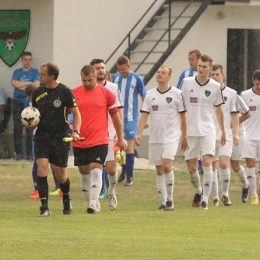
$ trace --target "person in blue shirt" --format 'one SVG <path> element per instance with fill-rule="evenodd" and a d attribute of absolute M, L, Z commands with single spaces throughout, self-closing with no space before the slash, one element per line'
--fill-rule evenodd
<path fill-rule="evenodd" d="M 22 136 L 24 126 L 21 123 L 20 116 L 21 118 L 21 112 L 23 111 L 26 98 L 25 89 L 27 85 L 31 84 L 35 87 L 38 87 L 40 83 L 39 80 L 39 71 L 36 69 L 31 67 L 33 59 L 31 52 L 24 51 L 21 56 L 22 68 L 16 69 L 13 73 L 12 77 L 11 84 L 14 89 L 13 96 L 12 110 L 13 114 L 13 122 L 14 130 L 13 134 L 14 140 L 14 146 L 16 155 L 15 159 L 18 160 L 23 159 Z M 33 159 L 32 150 L 32 131 L 27 129 L 26 130 L 26 159 L 31 160 Z"/>
<path fill-rule="evenodd" d="M 139 94 L 143 101 L 146 94 L 146 91 L 143 80 L 139 74 L 132 72 L 130 68 L 131 66 L 129 58 L 123 55 L 118 58 L 117 63 L 117 68 L 118 72 L 113 77 L 112 81 L 118 86 L 122 96 L 124 107 L 123 117 L 124 119 L 124 126 L 125 140 L 127 141 L 126 156 L 126 163 L 123 167 L 122 172 L 118 179 L 118 182 L 122 182 L 126 176 L 126 181 L 125 186 L 129 186 L 133 185 L 133 174 L 135 153 L 134 150 L 134 139 L 137 134 L 137 128 L 139 111 L 138 100 L 138 96 Z M 148 125 L 146 123 L 146 128 Z"/>

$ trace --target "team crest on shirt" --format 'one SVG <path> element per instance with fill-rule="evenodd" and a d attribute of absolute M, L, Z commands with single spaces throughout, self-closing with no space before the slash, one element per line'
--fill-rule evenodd
<path fill-rule="evenodd" d="M 158 111 L 158 105 L 152 105 L 152 110 L 154 111 Z"/>
<path fill-rule="evenodd" d="M 224 96 L 224 101 L 226 102 L 228 98 L 229 97 Z"/>
<path fill-rule="evenodd" d="M 206 97 L 209 97 L 211 93 L 211 91 L 205 90 L 205 93 Z"/>
<path fill-rule="evenodd" d="M 56 99 L 56 101 L 55 99 L 53 103 L 54 107 L 56 107 L 57 108 L 61 106 L 61 101 L 58 99 Z"/>
<path fill-rule="evenodd" d="M 169 103 L 173 100 L 172 99 L 171 97 L 166 97 L 166 102 Z"/>

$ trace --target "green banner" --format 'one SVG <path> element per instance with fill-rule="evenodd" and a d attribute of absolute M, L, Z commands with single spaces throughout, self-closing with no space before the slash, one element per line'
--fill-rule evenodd
<path fill-rule="evenodd" d="M 28 41 L 30 28 L 30 10 L 0 10 L 0 57 L 7 66 L 12 67 L 18 60 L 25 49 Z"/>

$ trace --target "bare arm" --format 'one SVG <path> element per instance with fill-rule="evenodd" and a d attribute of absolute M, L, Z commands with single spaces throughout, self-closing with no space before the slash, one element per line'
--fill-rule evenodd
<path fill-rule="evenodd" d="M 220 106 L 215 107 L 215 112 L 216 116 L 221 132 L 221 144 L 222 146 L 225 145 L 226 141 L 226 135 L 224 127 L 224 117 L 223 112 L 221 104 Z"/>
<path fill-rule="evenodd" d="M 249 110 L 248 113 L 244 114 L 239 117 L 239 124 L 245 121 L 252 116 L 251 115 L 250 111 Z"/>
<path fill-rule="evenodd" d="M 25 81 L 11 80 L 11 85 L 15 88 L 19 90 L 25 90 L 26 86 L 30 84 L 31 84 L 35 87 L 39 87 L 40 83 L 39 81 L 29 82 L 30 81 Z"/>
<path fill-rule="evenodd" d="M 140 146 L 141 144 L 141 138 L 143 130 L 146 128 L 146 123 L 148 119 L 149 114 L 147 113 L 141 113 L 141 114 L 138 125 L 138 130 L 137 135 L 135 139 L 135 141 L 136 145 Z"/>
<path fill-rule="evenodd" d="M 118 112 L 117 113 L 111 114 L 110 113 L 111 117 L 111 118 L 113 122 L 114 127 L 116 131 L 118 139 L 117 142 L 116 146 L 117 145 L 122 149 L 126 149 L 126 143 L 124 139 L 123 138 L 124 135 L 123 130 L 123 125 L 122 121 Z"/>
<path fill-rule="evenodd" d="M 234 145 L 238 145 L 239 143 L 238 131 L 239 125 L 239 113 L 231 113 L 232 127 L 233 137 L 233 141 Z"/>
<path fill-rule="evenodd" d="M 184 112 L 182 113 L 180 113 L 180 119 L 182 135 L 181 146 L 182 151 L 184 151 L 188 149 L 189 148 L 188 144 L 187 135 L 187 122 L 186 113 Z"/>
<path fill-rule="evenodd" d="M 81 117 L 78 107 L 74 107 L 70 109 L 72 114 L 73 114 L 73 129 L 78 130 L 80 130 L 81 124 Z M 79 137 L 81 137 L 75 132 L 73 132 L 72 135 L 73 140 L 75 141 L 79 141 Z"/>
<path fill-rule="evenodd" d="M 145 129 L 149 127 L 149 122 L 147 117 L 147 120 L 145 124 Z M 141 96 L 142 100 L 142 103 L 144 101 L 145 97 L 146 96 Z"/>

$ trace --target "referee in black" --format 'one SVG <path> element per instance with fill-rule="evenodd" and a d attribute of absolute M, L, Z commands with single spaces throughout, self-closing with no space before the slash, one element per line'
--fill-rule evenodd
<path fill-rule="evenodd" d="M 69 144 L 62 141 L 64 137 L 68 136 L 68 132 L 69 126 L 67 116 L 70 111 L 73 115 L 73 129 L 75 129 L 72 135 L 73 141 L 79 141 L 81 121 L 80 113 L 77 106 L 73 93 L 68 87 L 57 81 L 59 70 L 58 66 L 53 63 L 49 62 L 42 65 L 40 69 L 40 76 L 41 86 L 35 89 L 32 96 L 32 106 L 38 108 L 41 115 L 34 139 L 35 147 L 35 157 L 38 169 L 38 186 L 41 204 L 39 217 L 46 217 L 51 215 L 48 204 L 48 185 L 47 178 L 49 170 L 49 163 L 52 164 L 54 170 L 62 192 L 63 192 L 63 214 L 67 215 L 71 214 L 72 208 L 71 201 L 69 196 L 70 186 L 70 181 L 67 175 L 66 167 L 67 167 L 69 151 Z"/>

